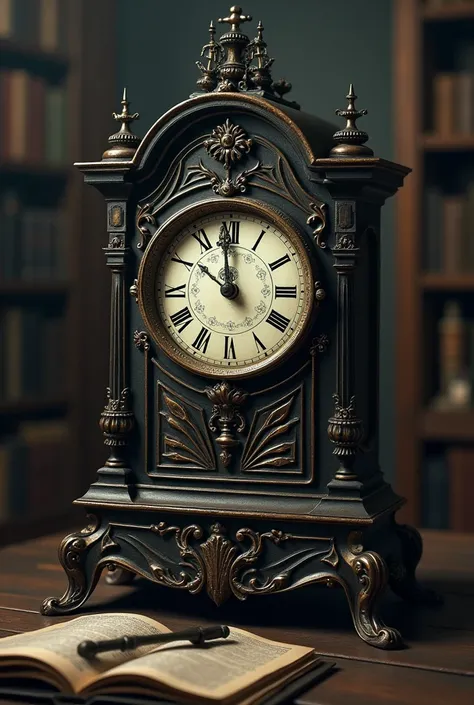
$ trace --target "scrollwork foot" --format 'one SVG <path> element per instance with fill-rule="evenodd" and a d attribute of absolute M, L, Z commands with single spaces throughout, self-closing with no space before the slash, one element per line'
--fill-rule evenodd
<path fill-rule="evenodd" d="M 442 604 L 443 600 L 435 591 L 425 588 L 418 583 L 416 576 L 416 570 L 422 555 L 423 546 L 420 534 L 415 528 L 408 525 L 394 525 L 401 545 L 401 561 L 395 561 L 390 565 L 389 583 L 393 592 L 403 599 L 416 604 L 423 604 L 434 606 Z"/>
<path fill-rule="evenodd" d="M 133 581 L 136 576 L 135 573 L 127 569 L 113 565 L 114 566 L 108 566 L 108 570 L 105 578 L 105 582 L 109 585 L 130 585 Z"/>
<path fill-rule="evenodd" d="M 403 647 L 403 640 L 398 630 L 387 626 L 380 620 L 375 611 L 377 601 L 385 589 L 388 581 L 388 570 L 385 562 L 380 555 L 372 551 L 366 551 L 354 557 L 352 561 L 351 566 L 359 585 L 359 590 L 352 595 L 352 613 L 355 628 L 362 640 L 375 647 L 385 649 L 396 649 Z"/>
<path fill-rule="evenodd" d="M 50 597 L 45 600 L 41 607 L 41 613 L 45 615 L 60 615 L 72 612 L 80 607 L 87 599 L 94 589 L 100 575 L 100 571 L 95 565 L 92 570 L 87 570 L 86 561 L 88 552 L 101 537 L 104 529 L 99 528 L 99 520 L 95 517 L 90 517 L 90 524 L 79 532 L 68 535 L 62 540 L 59 550 L 59 560 L 65 571 L 69 581 L 69 585 L 61 598 Z"/>

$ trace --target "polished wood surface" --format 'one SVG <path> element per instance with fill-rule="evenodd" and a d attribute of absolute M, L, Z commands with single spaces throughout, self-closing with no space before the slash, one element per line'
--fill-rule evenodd
<path fill-rule="evenodd" d="M 444 705 L 448 702 L 470 705 L 474 702 L 474 536 L 440 532 L 424 532 L 425 550 L 420 569 L 420 578 L 444 596 L 444 607 L 432 609 L 412 607 L 389 595 L 385 599 L 383 613 L 388 623 L 401 629 L 408 647 L 398 651 L 382 651 L 369 646 L 360 640 L 353 630 L 346 602 L 340 590 L 315 587 L 282 596 L 254 597 L 243 603 L 230 601 L 218 609 L 205 595 L 194 596 L 165 589 L 140 580 L 128 586 L 108 586 L 102 579 L 83 612 L 112 611 L 135 611 L 148 614 L 176 629 L 192 624 L 227 623 L 238 625 L 270 638 L 312 646 L 322 655 L 337 660 L 338 671 L 298 700 L 298 705 L 336 705 L 349 702 L 353 705 L 367 705 L 388 703 L 400 705 Z M 43 597 L 61 594 L 65 586 L 64 574 L 56 559 L 56 551 L 60 538 L 57 534 L 0 550 L 0 637 L 40 628 L 72 617 L 54 618 L 40 616 L 39 609 Z"/>

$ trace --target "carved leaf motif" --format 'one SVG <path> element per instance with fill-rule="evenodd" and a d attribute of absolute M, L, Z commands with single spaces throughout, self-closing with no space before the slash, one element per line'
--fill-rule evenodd
<path fill-rule="evenodd" d="M 250 433 L 242 458 L 242 469 L 247 470 L 269 466 L 274 467 L 281 467 L 294 464 L 296 456 L 296 438 L 274 445 L 269 445 L 274 438 L 286 433 L 300 421 L 297 417 L 288 419 L 295 398 L 293 394 L 287 401 L 268 412 L 262 424 L 254 433 Z M 255 419 L 252 428 L 256 428 Z M 272 457 L 277 453 L 278 457 Z"/>
<path fill-rule="evenodd" d="M 181 434 L 182 438 L 164 434 L 164 451 L 163 456 L 175 462 L 189 463 L 205 469 L 215 469 L 215 462 L 210 444 L 197 424 L 189 414 L 184 405 L 175 398 L 173 398 L 163 390 L 163 399 L 169 413 L 161 410 L 160 414 L 165 417 L 168 424 L 173 430 Z"/>

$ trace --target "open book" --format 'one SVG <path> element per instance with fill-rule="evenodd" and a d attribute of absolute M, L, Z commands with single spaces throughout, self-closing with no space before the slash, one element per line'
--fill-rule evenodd
<path fill-rule="evenodd" d="M 114 651 L 101 653 L 88 660 L 77 654 L 77 644 L 87 639 L 97 640 L 110 639 L 128 635 L 163 633 L 171 631 L 157 621 L 142 615 L 123 613 L 107 613 L 82 616 L 67 622 L 23 634 L 0 639 L 0 685 L 8 679 L 20 679 L 23 683 L 41 681 L 61 692 L 88 695 L 130 694 L 164 698 L 183 703 L 254 705 L 266 699 L 292 681 L 316 666 L 318 660 L 313 649 L 264 639 L 240 629 L 231 628 L 228 639 L 212 641 L 199 646 L 182 641 L 167 644 L 142 646 L 131 652 Z"/>

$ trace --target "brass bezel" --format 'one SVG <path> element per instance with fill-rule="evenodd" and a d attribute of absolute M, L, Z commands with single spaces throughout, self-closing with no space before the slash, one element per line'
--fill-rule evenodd
<path fill-rule="evenodd" d="M 178 212 L 168 219 L 152 237 L 142 258 L 138 273 L 138 304 L 145 326 L 155 342 L 168 357 L 192 373 L 213 378 L 246 378 L 268 371 L 288 357 L 305 333 L 311 320 L 314 303 L 314 281 L 313 271 L 308 252 L 304 244 L 303 237 L 298 228 L 290 218 L 271 206 L 260 201 L 243 198 L 233 198 L 231 202 L 226 199 L 212 199 L 201 201 Z M 239 212 L 252 212 L 270 222 L 290 239 L 300 258 L 307 295 L 305 299 L 301 316 L 292 336 L 281 348 L 268 358 L 251 364 L 244 368 L 223 368 L 191 357 L 169 336 L 156 306 L 155 291 L 156 274 L 164 251 L 168 246 L 173 237 L 194 220 L 207 215 L 229 210 Z"/>

